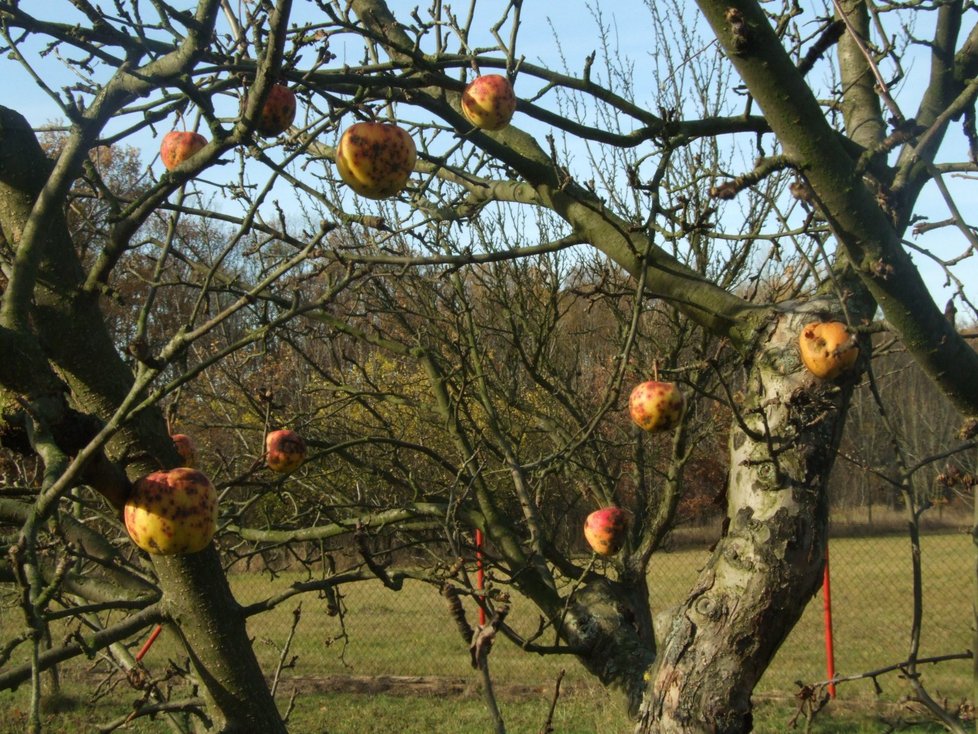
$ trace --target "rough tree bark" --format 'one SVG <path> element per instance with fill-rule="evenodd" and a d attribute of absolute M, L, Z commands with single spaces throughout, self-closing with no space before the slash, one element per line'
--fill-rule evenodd
<path fill-rule="evenodd" d="M 624 693 L 626 705 L 631 716 L 637 716 L 645 685 L 645 673 L 654 662 L 656 648 L 649 602 L 649 592 L 644 576 L 640 579 L 625 578 L 620 583 L 602 578 L 582 587 L 574 596 L 562 626 L 562 634 L 567 643 L 583 651 L 577 656 L 585 668 L 606 686 Z"/>
<path fill-rule="evenodd" d="M 752 728 L 750 693 L 821 582 L 827 537 L 828 505 L 825 489 L 842 429 L 854 378 L 850 377 L 837 384 L 816 379 L 801 366 L 797 348 L 798 335 L 805 324 L 836 313 L 838 305 L 825 298 L 818 301 L 783 304 L 777 308 L 748 370 L 730 440 L 730 473 L 727 488 L 727 525 L 724 534 L 677 615 L 659 653 L 655 675 L 648 688 L 637 731 L 646 734 L 670 732 L 746 732 Z"/>

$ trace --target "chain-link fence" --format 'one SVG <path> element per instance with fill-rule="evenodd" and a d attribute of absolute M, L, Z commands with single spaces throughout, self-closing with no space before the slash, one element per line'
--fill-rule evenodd
<path fill-rule="evenodd" d="M 426 682 L 439 681 L 450 688 L 476 684 L 467 646 L 458 633 L 437 586 L 410 579 L 396 592 L 373 580 L 344 585 L 336 595 L 306 595 L 252 620 L 251 630 L 264 665 L 274 667 L 280 659 L 292 662 L 285 674 L 303 680 L 329 679 L 330 689 L 375 690 L 391 687 L 427 691 Z M 906 532 L 848 537 L 839 534 L 830 541 L 833 642 L 837 676 L 869 676 L 838 685 L 838 697 L 864 699 L 876 696 L 874 682 L 880 685 L 883 698 L 892 702 L 905 695 L 914 611 L 912 548 Z M 959 527 L 947 522 L 941 531 L 926 532 L 921 538 L 922 614 L 917 659 L 924 660 L 971 650 L 971 615 L 974 548 L 962 514 Z M 781 649 L 757 690 L 766 694 L 793 695 L 801 683 L 823 682 L 827 675 L 825 605 L 821 592 L 811 600 L 802 618 Z M 551 686 L 559 671 L 566 668 L 569 683 L 596 685 L 576 662 L 565 657 L 528 654 L 508 641 L 497 642 L 491 657 L 493 677 L 503 685 Z M 709 556 L 708 542 L 655 554 L 648 574 L 654 612 L 663 620 L 682 599 Z M 941 700 L 956 701 L 969 697 L 970 663 L 967 659 L 918 664 L 918 672 L 930 692 Z M 286 570 L 273 576 L 253 571 L 231 575 L 233 588 L 244 604 L 270 595 L 308 578 Z M 542 621 L 531 603 L 514 596 L 508 621 L 521 635 L 532 636 Z M 477 623 L 476 606 L 470 601 L 465 604 L 470 624 Z M 283 649 L 292 634 L 291 651 L 283 656 Z M 552 631 L 539 641 L 554 643 Z M 299 620 L 294 632 L 290 631 L 298 610 Z"/>
<path fill-rule="evenodd" d="M 396 591 L 373 578 L 319 591 L 308 589 L 331 574 L 330 568 L 299 567 L 283 557 L 254 558 L 250 568 L 238 561 L 228 575 L 238 601 L 244 605 L 276 597 L 283 600 L 271 610 L 250 617 L 249 628 L 259 660 L 269 678 L 301 692 L 360 693 L 390 692 L 417 696 L 475 694 L 482 682 L 471 666 L 468 645 L 458 631 L 437 585 L 408 577 Z M 915 605 L 911 543 L 906 533 L 891 532 L 856 535 L 851 527 L 837 526 L 830 542 L 835 664 L 838 675 L 858 679 L 838 684 L 838 698 L 861 705 L 896 702 L 909 693 L 906 676 L 917 673 L 932 696 L 951 707 L 970 699 L 971 660 L 957 659 L 908 667 Z M 922 662 L 971 650 L 974 547 L 969 532 L 970 514 L 962 507 L 926 529 L 921 538 L 922 611 L 918 657 Z M 489 656 L 493 680 L 499 692 L 547 699 L 564 670 L 563 690 L 591 691 L 592 701 L 613 700 L 572 657 L 528 653 L 500 637 Z M 756 690 L 758 695 L 787 699 L 798 692 L 798 686 L 826 680 L 824 597 L 815 595 Z M 649 586 L 654 613 L 662 620 L 681 602 L 708 558 L 715 529 L 676 538 L 653 557 L 649 570 Z M 101 652 L 90 660 L 79 658 L 60 666 L 59 673 L 74 686 L 83 679 L 86 699 L 104 695 L 132 701 L 133 689 Z M 157 676 L 186 657 L 175 635 L 164 631 L 142 659 L 149 675 Z M 537 634 L 542 621 L 535 606 L 514 594 L 507 622 L 525 638 Z M 418 571 L 417 561 L 396 557 L 387 572 Z M 146 629 L 123 646 L 131 655 L 140 650 L 151 631 Z M 340 567 L 358 559 L 352 548 L 348 559 L 340 549 L 330 554 Z M 479 621 L 474 603 L 469 598 L 463 602 L 470 626 Z M 16 602 L 5 599 L 4 621 L 14 623 Z M 535 640 L 544 646 L 555 643 L 552 627 Z M 54 643 L 66 632 L 58 626 Z"/>

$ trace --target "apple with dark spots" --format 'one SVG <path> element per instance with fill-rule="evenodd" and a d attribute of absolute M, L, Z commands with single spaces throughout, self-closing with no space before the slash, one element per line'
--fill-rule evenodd
<path fill-rule="evenodd" d="M 404 188 L 416 162 L 417 154 L 414 142 L 406 131 L 395 125 L 377 122 L 360 122 L 349 127 L 342 135 L 336 151 L 336 164 L 342 180 L 359 195 L 372 199 L 383 199 L 397 194 Z"/>
<path fill-rule="evenodd" d="M 650 380 L 637 385 L 632 391 L 629 398 L 629 411 L 632 421 L 645 431 L 652 432 L 671 430 L 678 424 L 683 412 L 685 401 L 683 395 L 675 383 Z"/>
<path fill-rule="evenodd" d="M 206 138 L 201 134 L 190 131 L 169 131 L 162 139 L 160 150 L 160 158 L 166 170 L 172 170 L 193 156 L 207 144 Z"/>
<path fill-rule="evenodd" d="M 477 76 L 464 90 L 461 101 L 461 107 L 464 115 L 473 126 L 482 130 L 497 131 L 507 126 L 512 118 L 516 108 L 516 97 L 511 83 L 505 76 L 494 74 Z"/>
<path fill-rule="evenodd" d="M 218 513 L 218 500 L 216 491 L 209 479 L 199 471 L 186 466 L 169 470 L 151 473 L 136 482 L 124 506 L 123 517 L 129 536 L 137 546 L 153 555 L 182 555 L 201 551 L 209 544 L 217 529 Z"/>
<path fill-rule="evenodd" d="M 584 536 L 593 551 L 600 555 L 609 556 L 618 553 L 625 543 L 628 523 L 626 513 L 618 507 L 603 507 L 589 514 L 584 525 Z"/>
<path fill-rule="evenodd" d="M 286 86 L 281 84 L 274 84 L 270 89 L 255 124 L 255 131 L 265 137 L 273 137 L 287 131 L 294 121 L 297 108 L 296 98 L 294 92 Z"/>
<path fill-rule="evenodd" d="M 836 321 L 810 323 L 803 328 L 799 337 L 799 349 L 803 363 L 811 373 L 820 378 L 831 380 L 852 368 L 859 356 L 859 349 L 854 335 L 850 332 L 845 324 Z"/>
<path fill-rule="evenodd" d="M 299 467 L 304 461 L 306 457 L 306 444 L 300 435 L 292 430 L 280 429 L 267 433 L 265 441 L 266 454 L 265 458 L 267 466 L 273 471 L 286 474 L 290 473 Z"/>

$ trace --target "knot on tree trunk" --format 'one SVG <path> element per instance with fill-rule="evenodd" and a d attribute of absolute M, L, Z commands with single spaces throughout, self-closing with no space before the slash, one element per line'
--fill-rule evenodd
<path fill-rule="evenodd" d="M 579 656 L 584 666 L 607 686 L 620 690 L 625 694 L 631 714 L 636 716 L 644 687 L 645 673 L 656 659 L 647 591 L 644 583 L 634 588 L 606 578 L 589 582 L 574 593 L 560 632 L 570 645 L 585 649 Z"/>

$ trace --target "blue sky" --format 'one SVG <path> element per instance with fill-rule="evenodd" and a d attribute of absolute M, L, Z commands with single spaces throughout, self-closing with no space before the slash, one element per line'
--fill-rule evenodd
<path fill-rule="evenodd" d="M 579 73 L 587 54 L 599 47 L 600 41 L 594 30 L 592 4 L 581 0 L 564 0 L 558 4 L 541 0 L 525 0 L 517 49 L 529 62 L 556 65 L 566 63 L 570 72 Z M 635 95 L 638 103 L 652 105 L 654 98 L 653 89 L 647 85 L 644 91 L 641 85 L 655 65 L 652 24 L 648 10 L 642 0 L 616 0 L 612 10 L 601 2 L 603 19 L 611 31 L 609 38 L 612 49 L 634 59 L 637 81 Z M 60 118 L 59 110 L 14 60 L 3 58 L 2 65 L 7 104 L 14 100 L 16 108 L 36 127 Z M 897 90 L 907 113 L 911 114 L 927 71 L 926 59 L 911 55 L 905 65 L 907 74 Z M 944 256 L 965 250 L 966 244 L 960 232 L 947 228 L 912 240 L 920 246 L 932 247 Z M 474 27 L 483 30 L 483 35 L 473 38 L 473 43 L 491 45 L 492 39 L 483 29 L 499 18 L 502 3 L 482 2 Z M 73 81 L 52 53 L 38 64 L 45 81 L 57 88 Z M 943 273 L 919 254 L 915 258 L 940 305 L 949 293 L 943 286 Z M 948 218 L 948 211 L 935 186 L 930 185 L 924 193 L 920 209 L 934 221 Z M 959 127 L 954 127 L 941 160 L 966 160 L 966 147 Z M 963 177 L 948 177 L 948 182 L 955 190 L 960 206 L 972 197 L 973 180 Z M 59 20 L 69 20 L 74 12 L 66 0 L 45 0 L 44 8 Z M 969 283 L 978 283 L 978 264 L 964 263 L 960 276 Z M 142 134 L 133 142 L 149 152 L 146 163 L 155 152 L 158 142 Z M 297 20 L 307 17 L 314 6 L 302 0 L 295 0 L 295 15 Z M 699 23 L 698 14 L 692 3 L 679 3 L 688 22 Z M 395 0 L 389 3 L 396 14 L 415 7 L 418 3 Z M 708 31 L 700 27 L 703 53 L 714 54 Z M 594 76 L 600 80 L 603 71 L 596 62 Z M 533 129 L 540 136 L 547 131 L 537 124 Z M 518 116 L 514 123 L 526 125 L 527 121 Z M 927 28 L 922 26 L 916 30 L 923 35 Z M 582 150 L 575 160 L 585 160 Z M 178 6 L 191 7 L 191 3 L 183 2 Z M 508 39 L 508 30 L 504 30 L 502 36 Z M 518 79 L 517 93 L 522 92 Z"/>

